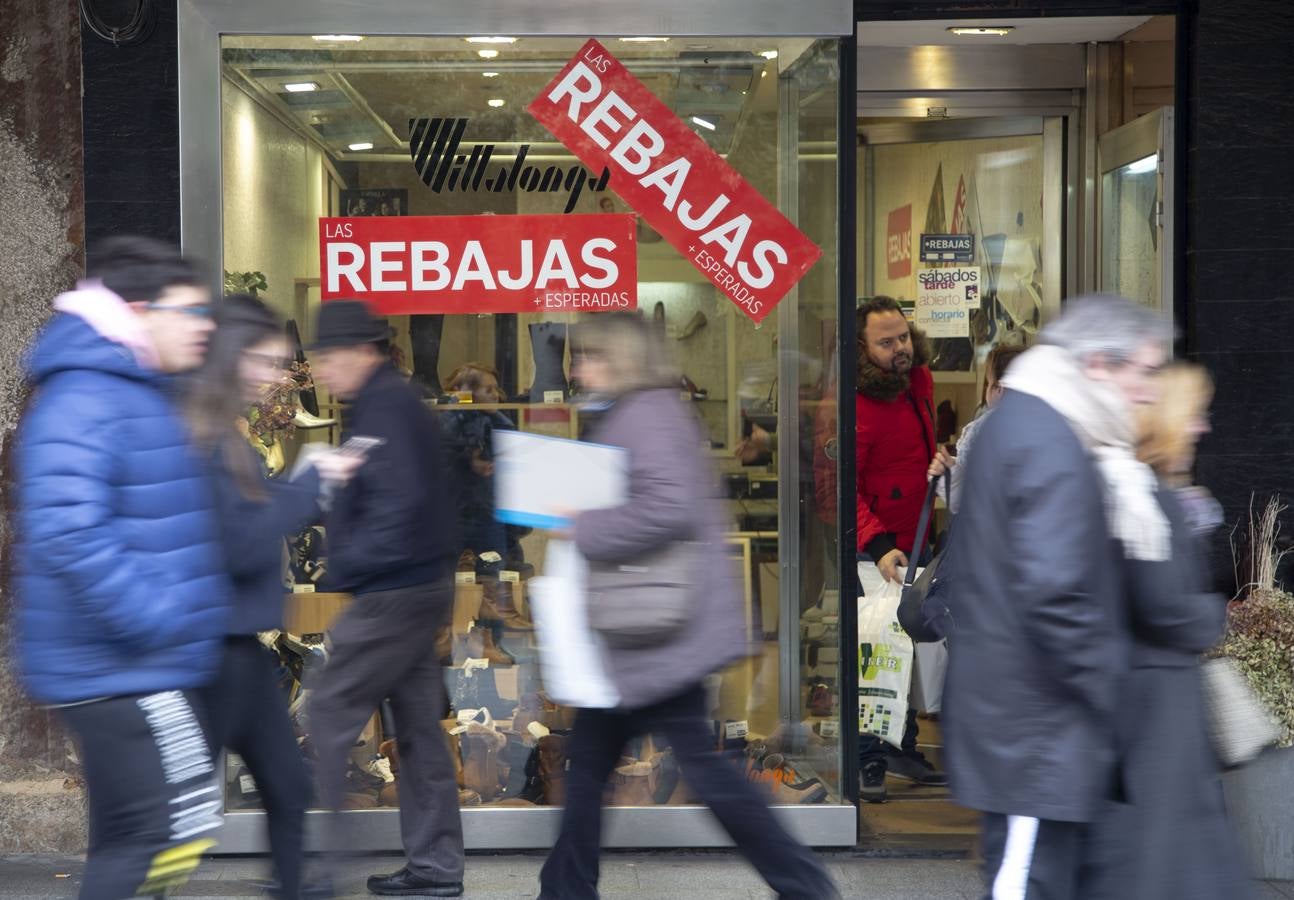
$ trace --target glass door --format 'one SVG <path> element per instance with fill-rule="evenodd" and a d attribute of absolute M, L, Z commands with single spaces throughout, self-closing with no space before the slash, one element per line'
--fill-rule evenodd
<path fill-rule="evenodd" d="M 1100 290 L 1123 295 L 1170 315 L 1172 311 L 1172 171 L 1173 109 L 1160 108 L 1100 137 L 1098 147 L 1100 186 L 1098 204 L 1098 282 Z"/>

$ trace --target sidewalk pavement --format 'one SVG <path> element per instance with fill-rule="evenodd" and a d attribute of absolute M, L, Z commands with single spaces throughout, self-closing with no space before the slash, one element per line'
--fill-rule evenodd
<path fill-rule="evenodd" d="M 601 887 L 604 900 L 686 900 L 693 897 L 714 900 L 763 900 L 772 896 L 752 869 L 733 853 L 726 851 L 607 852 L 603 856 Z M 880 900 L 980 900 L 983 893 L 977 864 L 961 859 L 885 858 L 854 850 L 821 853 L 845 898 Z M 40 900 L 76 897 L 83 865 L 80 857 L 45 855 L 0 856 L 0 900 Z M 538 872 L 544 858 L 541 853 L 469 854 L 465 897 L 469 900 L 497 900 L 536 897 Z M 229 900 L 267 896 L 256 880 L 265 879 L 268 865 L 264 859 L 219 857 L 205 862 L 178 897 L 225 898 Z M 372 897 L 364 890 L 364 879 L 371 873 L 392 871 L 402 865 L 399 856 L 371 856 L 348 863 L 343 881 L 339 885 L 340 897 L 355 900 Z M 1258 884 L 1255 900 L 1294 900 L 1294 882 Z"/>

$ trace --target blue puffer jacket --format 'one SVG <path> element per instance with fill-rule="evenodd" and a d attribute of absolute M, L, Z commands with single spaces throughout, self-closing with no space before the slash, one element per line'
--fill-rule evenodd
<path fill-rule="evenodd" d="M 80 317 L 58 313 L 39 337 L 28 365 L 37 393 L 18 434 L 17 648 L 22 681 L 38 703 L 65 704 L 105 697 L 198 687 L 214 676 L 227 623 L 230 590 L 224 572 L 209 486 L 199 459 L 192 453 L 167 377 L 142 368 L 128 349 L 103 337 Z"/>

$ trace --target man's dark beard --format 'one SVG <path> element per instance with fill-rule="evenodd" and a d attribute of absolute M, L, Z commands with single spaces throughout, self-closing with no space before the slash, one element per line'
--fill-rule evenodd
<path fill-rule="evenodd" d="M 870 399 L 892 402 L 909 389 L 911 382 L 911 368 L 903 372 L 882 369 L 864 355 L 859 364 L 858 371 L 858 391 Z"/>

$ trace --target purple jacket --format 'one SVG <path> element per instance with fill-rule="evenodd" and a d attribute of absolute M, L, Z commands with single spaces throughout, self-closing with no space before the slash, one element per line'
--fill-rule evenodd
<path fill-rule="evenodd" d="M 674 539 L 707 540 L 713 547 L 714 565 L 708 569 L 705 583 L 697 586 L 695 617 L 672 642 L 649 648 L 609 651 L 610 669 L 624 708 L 639 708 L 668 698 L 701 683 L 704 677 L 749 654 L 749 640 L 737 585 L 737 566 L 724 555 L 725 513 L 717 495 L 717 478 L 702 449 L 703 436 L 698 422 L 673 389 L 635 391 L 620 398 L 587 437 L 590 441 L 627 448 L 630 458 L 628 502 L 619 507 L 589 511 L 578 516 L 574 530 L 577 547 L 590 561 L 627 562 Z"/>

